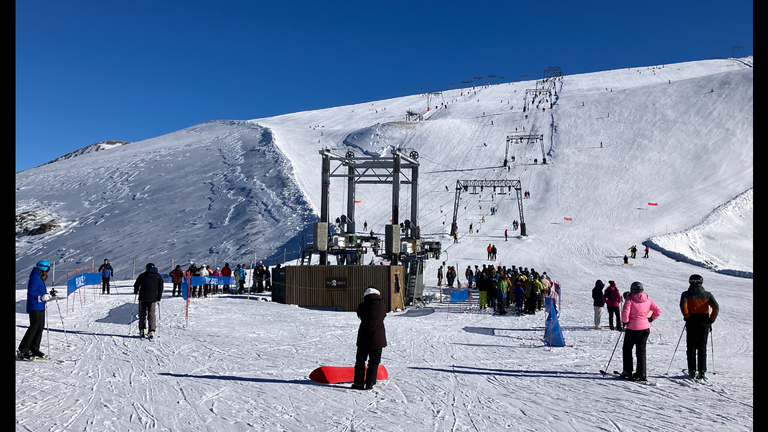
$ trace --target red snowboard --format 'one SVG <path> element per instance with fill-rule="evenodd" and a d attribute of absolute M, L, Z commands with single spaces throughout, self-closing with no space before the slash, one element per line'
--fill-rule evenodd
<path fill-rule="evenodd" d="M 354 367 L 323 366 L 312 371 L 309 376 L 310 380 L 320 383 L 345 383 L 354 381 Z M 377 372 L 377 381 L 388 380 L 388 373 L 386 369 L 383 365 L 379 365 Z"/>

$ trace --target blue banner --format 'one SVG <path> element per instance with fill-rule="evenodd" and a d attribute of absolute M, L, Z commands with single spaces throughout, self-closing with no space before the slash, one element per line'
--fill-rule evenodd
<path fill-rule="evenodd" d="M 466 289 L 461 290 L 451 291 L 450 298 L 450 303 L 455 303 L 460 302 L 467 301 L 469 297 L 469 291 Z"/>
<path fill-rule="evenodd" d="M 67 281 L 67 296 L 73 293 L 78 289 L 86 285 L 94 285 L 101 284 L 101 273 L 82 273 L 72 278 Z"/>
<path fill-rule="evenodd" d="M 219 276 L 191 276 L 191 286 L 210 285 L 234 285 L 235 281 L 234 276 L 227 277 Z"/>

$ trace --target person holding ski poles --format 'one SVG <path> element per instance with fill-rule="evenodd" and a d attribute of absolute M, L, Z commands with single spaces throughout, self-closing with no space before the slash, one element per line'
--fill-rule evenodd
<path fill-rule="evenodd" d="M 138 295 L 139 305 L 139 323 L 138 325 L 141 339 L 146 337 L 153 339 L 156 329 L 156 320 L 155 315 L 156 307 L 156 303 L 161 301 L 162 294 L 164 285 L 164 281 L 158 270 L 152 262 L 145 265 L 146 270 L 138 276 L 134 285 L 134 293 Z M 147 323 L 150 331 L 146 333 Z"/>
<path fill-rule="evenodd" d="M 27 290 L 27 297 L 26 310 L 29 315 L 30 324 L 18 347 L 17 355 L 20 360 L 33 361 L 35 357 L 42 358 L 48 358 L 45 354 L 40 351 L 40 345 L 45 324 L 45 308 L 46 302 L 55 297 L 57 292 L 53 289 L 48 293 L 46 289 L 45 282 L 48 277 L 48 272 L 51 267 L 49 261 L 42 260 L 37 263 L 30 273 Z"/>
<path fill-rule="evenodd" d="M 636 381 L 646 381 L 646 343 L 650 333 L 650 323 L 658 318 L 661 312 L 659 307 L 644 293 L 644 288 L 642 283 L 636 281 L 631 284 L 630 291 L 622 308 L 621 315 L 621 321 L 625 324 L 623 350 L 623 370 L 620 376 L 625 379 Z M 636 347 L 637 367 L 633 375 L 633 360 L 632 351 Z M 652 316 L 648 316 L 650 310 Z"/>
<path fill-rule="evenodd" d="M 706 373 L 707 369 L 706 358 L 707 339 L 712 325 L 719 314 L 719 306 L 713 295 L 704 289 L 702 276 L 696 274 L 689 276 L 689 289 L 681 294 L 680 307 L 685 322 L 686 336 L 688 373 L 690 378 L 707 380 Z"/>

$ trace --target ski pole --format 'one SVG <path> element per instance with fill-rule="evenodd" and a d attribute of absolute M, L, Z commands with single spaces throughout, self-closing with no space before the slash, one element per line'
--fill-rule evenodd
<path fill-rule="evenodd" d="M 710 332 L 712 352 L 712 367 L 713 371 L 712 374 L 714 375 L 716 374 L 715 369 L 714 347 L 713 336 L 712 331 L 712 327 L 710 323 Z"/>
<path fill-rule="evenodd" d="M 134 320 L 134 315 L 135 314 L 131 313 L 131 314 L 129 325 L 128 334 L 129 336 L 132 328 L 132 324 Z M 137 298 L 137 294 L 136 293 L 134 301 L 134 305 L 136 305 Z"/>
<path fill-rule="evenodd" d="M 677 344 L 675 349 L 673 353 L 673 356 L 670 362 L 668 369 L 666 373 L 668 376 L 671 365 L 677 350 L 679 346 L 679 344 L 682 338 L 682 336 L 686 329 L 685 324 L 684 325 L 683 330 L 682 330 Z"/>
<path fill-rule="evenodd" d="M 61 314 L 61 312 L 57 297 L 58 296 L 54 296 L 54 298 L 56 302 L 57 307 L 59 311 L 60 316 L 62 325 L 62 327 L 65 337 L 65 341 L 67 344 L 68 347 L 69 345 L 66 334 L 66 330 L 64 324 L 63 317 Z"/>
<path fill-rule="evenodd" d="M 48 355 L 50 356 L 51 352 L 50 351 L 50 327 L 48 318 L 47 303 L 46 301 L 44 308 L 45 307 L 46 330 L 47 338 L 47 345 Z"/>
<path fill-rule="evenodd" d="M 603 370 L 606 374 L 611 361 L 619 342 L 622 338 L 624 333 L 624 331 L 621 331 L 620 334 L 619 339 L 618 337 L 613 351 L 609 359 L 608 363 Z"/>

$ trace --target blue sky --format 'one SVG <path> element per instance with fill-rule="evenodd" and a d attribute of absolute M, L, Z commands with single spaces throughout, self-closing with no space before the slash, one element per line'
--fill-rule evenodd
<path fill-rule="evenodd" d="M 753 54 L 753 1 L 662 1 L 630 2 L 602 1 L 457 1 L 427 2 L 383 1 L 179 1 L 55 1 L 25 0 L 16 2 L 16 172 L 31 168 L 72 151 L 103 140 L 142 141 L 213 119 L 251 119 L 415 94 L 419 92 L 447 90 L 477 76 L 504 76 L 503 82 L 540 78 L 548 67 L 559 66 L 564 75 L 731 56 L 733 46 L 742 46 L 736 57 Z"/>

